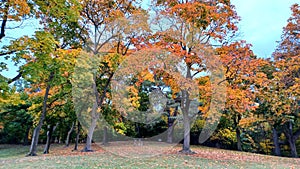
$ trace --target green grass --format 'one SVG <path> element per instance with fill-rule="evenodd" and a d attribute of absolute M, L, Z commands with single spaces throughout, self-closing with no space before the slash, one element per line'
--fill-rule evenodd
<path fill-rule="evenodd" d="M 72 148 L 63 148 L 63 145 L 55 145 L 51 147 L 52 151 L 47 155 L 41 155 L 42 146 L 39 147 L 39 156 L 31 157 L 24 157 L 30 148 L 28 146 L 10 145 L 0 145 L 0 168 L 36 168 L 34 169 L 43 168 L 79 168 L 77 169 L 86 168 L 215 168 L 251 168 L 255 169 L 260 168 L 300 168 L 300 160 L 298 159 L 276 157 L 240 152 L 216 149 L 212 148 L 193 146 L 192 148 L 197 154 L 188 156 L 177 153 L 180 147 L 176 147 L 171 150 L 170 151 L 160 155 L 146 158 L 128 158 L 112 154 L 99 148 L 94 152 L 90 153 L 72 152 Z M 124 152 L 133 148 L 131 147 L 123 146 Z M 106 148 L 113 148 L 114 144 L 113 144 Z M 145 149 L 141 145 L 140 150 Z"/>

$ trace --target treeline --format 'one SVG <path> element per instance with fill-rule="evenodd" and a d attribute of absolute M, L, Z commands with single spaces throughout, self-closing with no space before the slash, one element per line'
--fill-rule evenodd
<path fill-rule="evenodd" d="M 190 143 L 273 155 L 298 157 L 300 146 L 299 138 L 300 134 L 299 112 L 300 102 L 300 40 L 300 11 L 298 3 L 291 7 L 292 14 L 283 30 L 281 40 L 270 58 L 260 58 L 255 55 L 246 41 L 237 40 L 239 18 L 233 6 L 229 0 L 183 2 L 175 0 L 165 0 L 153 1 L 148 10 L 143 9 L 137 0 L 110 0 L 106 1 L 86 0 L 57 0 L 53 1 L 29 0 L 7 0 L 0 4 L 0 20 L 1 24 L 0 39 L 1 47 L 0 56 L 3 61 L 0 65 L 0 143 L 5 143 L 31 145 L 28 156 L 36 155 L 37 144 L 45 144 L 44 153 L 48 153 L 52 142 L 67 144 L 76 143 L 74 149 L 77 150 L 78 143 L 85 143 L 84 151 L 92 151 L 92 141 L 106 143 L 117 140 L 123 135 L 139 138 L 146 140 L 161 133 L 167 133 L 157 141 L 172 142 L 181 141 L 183 145 L 182 153 L 192 153 Z M 40 27 L 32 36 L 26 35 L 9 41 L 6 33 L 12 31 L 22 31 L 22 26 L 14 26 L 21 23 L 27 19 L 39 20 Z M 8 77 L 3 73 L 11 63 L 19 68 L 16 77 Z M 210 137 L 206 140 L 205 133 Z"/>

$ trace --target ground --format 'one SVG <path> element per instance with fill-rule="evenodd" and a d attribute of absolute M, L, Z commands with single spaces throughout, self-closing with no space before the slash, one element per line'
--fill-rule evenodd
<path fill-rule="evenodd" d="M 0 168 L 51 168 L 131 168 L 215 168 L 251 168 L 255 169 L 260 168 L 293 168 L 295 169 L 300 168 L 300 159 L 278 157 L 241 152 L 218 149 L 199 146 L 192 146 L 192 150 L 198 154 L 190 155 L 183 155 L 177 152 L 182 148 L 179 146 L 172 147 L 162 154 L 149 157 L 144 157 L 140 158 L 128 156 L 128 152 L 135 151 L 136 148 L 142 151 L 147 149 L 147 145 L 137 146 L 138 145 L 130 146 L 123 144 L 111 143 L 107 148 L 115 152 L 120 151 L 119 154 L 108 152 L 97 144 L 93 144 L 94 152 L 85 153 L 78 151 L 72 151 L 73 145 L 67 148 L 62 145 L 53 145 L 50 149 L 50 154 L 44 155 L 42 154 L 43 146 L 39 146 L 38 156 L 32 157 L 24 157 L 29 150 L 29 146 L 15 145 L 0 145 Z M 79 149 L 83 149 L 83 145 L 80 145 Z M 127 154 L 127 158 L 123 156 Z M 155 149 L 158 149 L 157 144 Z"/>

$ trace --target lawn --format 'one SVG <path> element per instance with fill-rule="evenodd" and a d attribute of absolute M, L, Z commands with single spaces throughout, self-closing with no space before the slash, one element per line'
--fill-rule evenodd
<path fill-rule="evenodd" d="M 231 168 L 251 168 L 255 169 L 260 168 L 300 168 L 300 159 L 287 158 L 270 156 L 241 152 L 218 149 L 198 146 L 192 146 L 192 150 L 197 153 L 193 155 L 183 155 L 177 152 L 180 150 L 180 146 L 173 147 L 166 150 L 163 154 L 147 157 L 137 158 L 137 156 L 127 156 L 131 153 L 135 154 L 137 149 L 140 152 L 146 151 L 148 154 L 152 152 L 154 154 L 158 151 L 151 151 L 151 147 L 159 150 L 160 147 L 151 145 L 135 146 L 131 146 L 124 144 L 118 144 L 112 143 L 104 149 L 96 144 L 93 147 L 95 152 L 85 153 L 77 151 L 72 151 L 73 145 L 67 148 L 62 145 L 53 145 L 50 150 L 50 154 L 44 155 L 42 153 L 43 146 L 39 146 L 39 156 L 31 157 L 24 157 L 30 148 L 28 146 L 14 145 L 0 145 L 0 168 L 71 168 L 152 168 Z M 106 150 L 112 150 L 115 152 L 112 153 Z M 117 150 L 121 153 L 116 154 Z M 81 144 L 79 148 L 83 148 Z M 166 147 L 162 147 L 163 150 Z"/>

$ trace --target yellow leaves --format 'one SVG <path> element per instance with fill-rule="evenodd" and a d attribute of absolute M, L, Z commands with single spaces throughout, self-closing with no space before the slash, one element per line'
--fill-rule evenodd
<path fill-rule="evenodd" d="M 8 10 L 4 4 L 4 9 L 0 8 L 0 13 L 4 13 L 8 12 L 7 18 L 10 20 L 20 21 L 23 17 L 25 15 L 29 14 L 30 10 L 30 8 L 27 2 L 27 0 L 9 0 L 6 2 L 6 6 L 7 4 L 9 8 Z M 5 2 L 4 3 L 5 5 Z"/>
<path fill-rule="evenodd" d="M 26 102 L 23 100 L 21 100 L 20 95 L 19 93 L 6 93 L 8 94 L 4 93 L 4 94 L 0 92 L 0 108 L 3 105 L 8 105 L 6 104 L 14 105 L 23 104 Z"/>
<path fill-rule="evenodd" d="M 39 103 L 33 103 L 28 109 L 29 112 L 40 112 L 41 111 L 42 103 L 43 102 Z"/>
<path fill-rule="evenodd" d="M 235 142 L 236 140 L 236 132 L 232 130 L 234 129 L 231 128 L 227 128 L 219 130 L 219 131 L 215 134 L 211 137 L 211 140 L 221 140 L 228 144 L 231 144 L 231 142 Z"/>
<path fill-rule="evenodd" d="M 103 61 L 106 62 L 112 71 L 115 71 L 125 58 L 125 56 L 123 56 L 117 53 L 110 53 L 106 54 L 103 58 Z"/>
<path fill-rule="evenodd" d="M 139 101 L 140 97 L 138 95 L 139 91 L 138 90 L 135 86 L 129 86 L 127 89 L 129 92 L 130 97 L 129 100 L 134 108 L 136 108 L 136 109 L 140 107 L 140 105 Z"/>
<path fill-rule="evenodd" d="M 246 117 L 248 118 L 243 118 L 240 120 L 238 125 L 241 127 L 248 127 L 252 125 L 252 124 L 260 121 L 264 121 L 264 119 L 260 119 L 256 117 Z"/>
<path fill-rule="evenodd" d="M 140 73 L 140 77 L 144 80 L 147 80 L 151 82 L 155 82 L 154 77 L 155 76 L 146 69 Z"/>
<path fill-rule="evenodd" d="M 171 107 L 170 110 L 169 114 L 170 116 L 174 116 L 175 110 L 176 109 Z"/>

